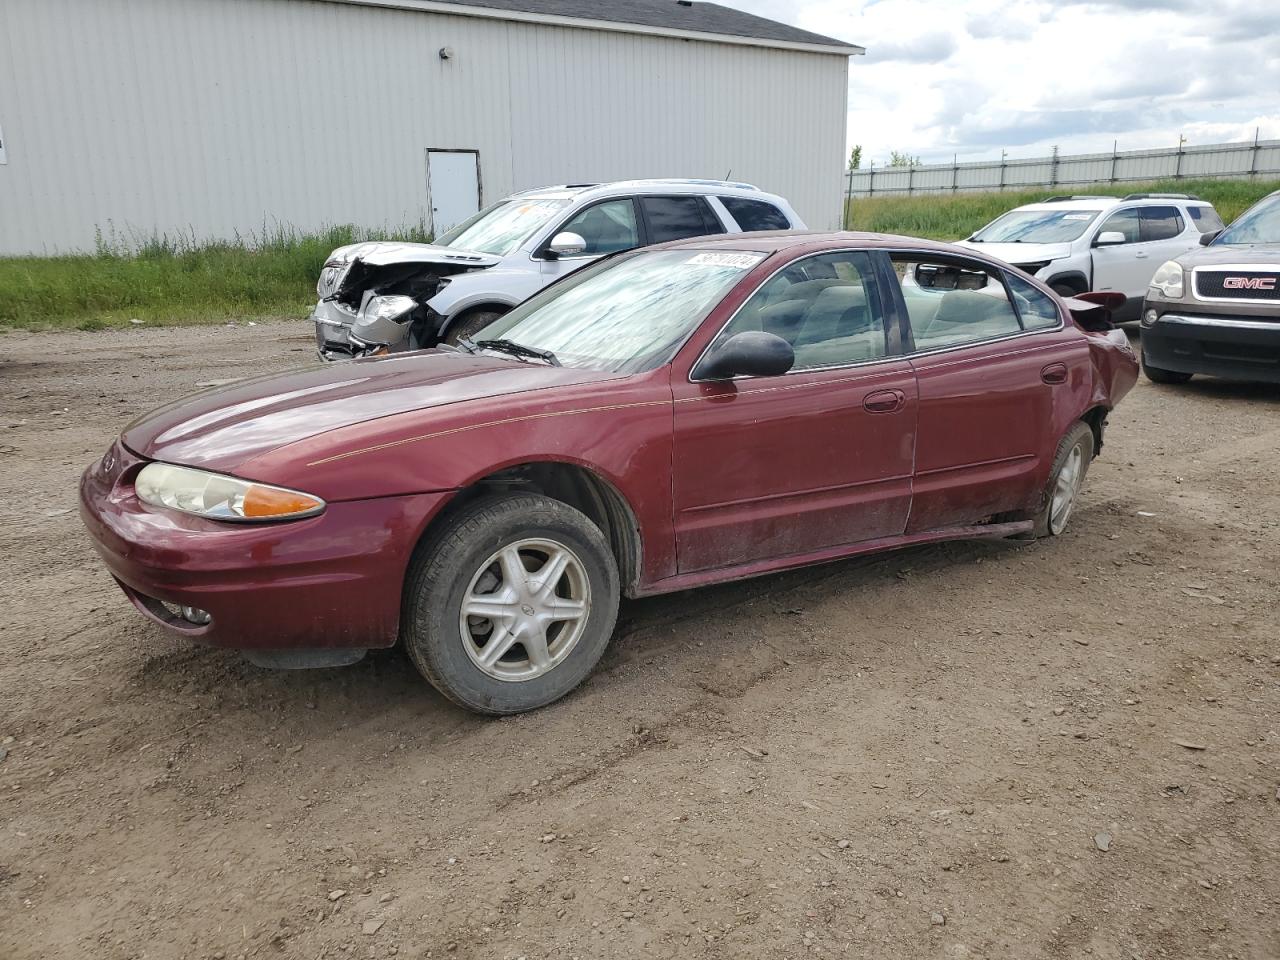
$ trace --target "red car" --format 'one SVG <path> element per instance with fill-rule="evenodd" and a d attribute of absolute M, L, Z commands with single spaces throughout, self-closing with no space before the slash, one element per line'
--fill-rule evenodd
<path fill-rule="evenodd" d="M 888 235 L 775 233 L 704 238 L 624 253 L 583 268 L 539 293 L 460 346 L 318 367 L 241 383 L 160 408 L 130 425 L 81 481 L 82 518 L 109 569 L 139 611 L 192 640 L 244 650 L 257 663 L 286 667 L 342 664 L 401 640 L 424 675 L 449 698 L 475 711 L 506 715 L 560 698 L 587 677 L 611 638 L 620 597 L 657 594 L 914 544 L 961 538 L 1056 536 L 1066 525 L 1110 411 L 1136 381 L 1137 361 L 1124 335 L 1017 270 L 959 247 Z"/>

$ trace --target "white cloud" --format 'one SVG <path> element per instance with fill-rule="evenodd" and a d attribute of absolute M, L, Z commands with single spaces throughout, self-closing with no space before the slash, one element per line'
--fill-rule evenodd
<path fill-rule="evenodd" d="M 1260 16 L 1257 0 L 1221 0 L 1211 5 L 1192 0 L 796 0 L 720 0 L 733 6 L 866 47 L 867 55 L 850 59 L 849 143 L 862 144 L 864 161 L 885 162 L 893 149 L 920 156 L 927 162 L 999 157 L 1003 148 L 1013 157 L 1042 155 L 1056 145 L 1064 152 L 1089 152 L 1177 145 L 1180 135 L 1192 143 L 1252 139 L 1256 127 L 1264 138 L 1280 137 L 1274 94 L 1280 87 L 1280 20 Z"/>

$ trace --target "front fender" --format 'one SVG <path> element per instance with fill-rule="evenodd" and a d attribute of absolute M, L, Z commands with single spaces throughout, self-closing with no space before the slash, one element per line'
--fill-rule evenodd
<path fill-rule="evenodd" d="M 541 273 L 530 271 L 504 270 L 490 269 L 453 277 L 426 305 L 437 314 L 447 319 L 451 319 L 472 308 L 491 304 L 510 309 L 546 285 Z"/>

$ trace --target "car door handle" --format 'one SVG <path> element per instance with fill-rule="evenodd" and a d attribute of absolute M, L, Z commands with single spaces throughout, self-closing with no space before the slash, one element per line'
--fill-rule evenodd
<path fill-rule="evenodd" d="M 1149 254 L 1145 252 L 1139 252 L 1134 253 L 1135 259 L 1143 259 L 1148 258 Z"/>
<path fill-rule="evenodd" d="M 1049 384 L 1061 384 L 1066 382 L 1068 377 L 1068 369 L 1065 363 L 1058 362 L 1049 364 L 1043 367 L 1041 371 L 1041 377 L 1044 383 Z"/>
<path fill-rule="evenodd" d="M 905 404 L 906 398 L 904 392 L 897 390 L 882 390 L 870 393 L 864 399 L 863 403 L 864 409 L 871 413 L 890 413 L 901 409 Z"/>

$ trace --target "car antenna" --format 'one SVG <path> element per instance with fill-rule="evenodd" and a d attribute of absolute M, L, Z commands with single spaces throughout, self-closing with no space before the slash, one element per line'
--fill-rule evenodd
<path fill-rule="evenodd" d="M 732 168 L 730 167 L 724 178 L 725 181 L 729 181 L 731 177 L 732 172 Z"/>

